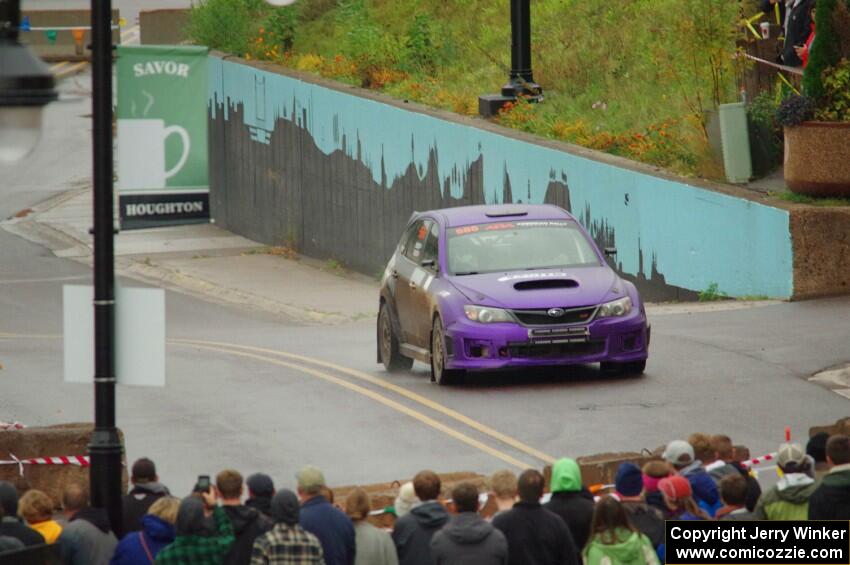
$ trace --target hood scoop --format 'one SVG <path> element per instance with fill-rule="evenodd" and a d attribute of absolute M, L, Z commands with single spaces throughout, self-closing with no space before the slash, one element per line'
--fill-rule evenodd
<path fill-rule="evenodd" d="M 518 282 L 514 284 L 514 288 L 519 291 L 532 290 L 543 290 L 569 288 L 575 288 L 579 286 L 577 281 L 570 279 L 543 279 L 541 280 L 530 280 Z"/>

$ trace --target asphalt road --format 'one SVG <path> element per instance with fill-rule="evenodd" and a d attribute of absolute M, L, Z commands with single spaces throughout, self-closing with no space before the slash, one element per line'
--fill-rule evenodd
<path fill-rule="evenodd" d="M 809 426 L 831 422 L 850 413 L 846 398 L 806 381 L 805 376 L 850 359 L 850 297 L 720 312 L 651 315 L 653 338 L 650 363 L 644 378 L 603 378 L 595 368 L 477 376 L 461 387 L 441 388 L 428 382 L 426 367 L 417 364 L 411 372 L 389 377 L 375 362 L 374 326 L 372 319 L 331 327 L 310 326 L 181 294 L 167 292 L 168 385 L 161 389 L 118 387 L 118 424 L 125 431 L 128 459 L 148 455 L 158 462 L 162 479 L 178 494 L 187 492 L 197 474 L 212 474 L 226 467 L 270 473 L 281 486 L 293 486 L 295 469 L 308 462 L 324 468 L 330 484 L 366 483 L 409 477 L 419 469 L 492 471 L 504 467 L 541 466 L 553 457 L 584 455 L 608 451 L 649 449 L 693 432 L 726 433 L 758 454 L 775 450 L 788 424 L 796 438 L 803 438 Z M 17 419 L 31 426 L 92 419 L 92 387 L 62 383 L 61 284 L 82 282 L 91 274 L 87 266 L 54 257 L 48 250 L 0 232 L 0 420 Z M 61 103 L 51 109 L 44 141 L 32 158 L 4 178 L 0 216 L 6 217 L 89 175 L 87 112 L 84 101 Z M 62 88 L 80 88 L 67 81 Z"/>

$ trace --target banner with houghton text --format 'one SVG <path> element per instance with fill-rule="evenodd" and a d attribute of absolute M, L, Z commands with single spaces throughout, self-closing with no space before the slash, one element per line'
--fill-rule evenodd
<path fill-rule="evenodd" d="M 119 46 L 118 51 L 118 85 L 117 131 L 118 141 L 118 179 L 121 225 L 125 229 L 205 222 L 209 220 L 207 132 L 207 48 L 194 46 Z"/>

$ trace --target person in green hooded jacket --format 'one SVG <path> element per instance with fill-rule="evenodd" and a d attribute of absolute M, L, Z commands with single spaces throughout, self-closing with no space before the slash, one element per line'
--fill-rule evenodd
<path fill-rule="evenodd" d="M 619 564 L 650 565 L 659 565 L 659 560 L 651 541 L 631 524 L 627 514 L 620 501 L 610 496 L 604 496 L 596 505 L 592 521 L 589 540 L 583 552 L 584 565 L 615 565 Z"/>
<path fill-rule="evenodd" d="M 568 458 L 562 458 L 554 463 L 550 483 L 551 499 L 543 506 L 548 510 L 560 516 L 567 525 L 578 548 L 582 548 L 587 542 L 594 510 L 594 497 L 582 483 L 580 468 L 575 460 Z"/>

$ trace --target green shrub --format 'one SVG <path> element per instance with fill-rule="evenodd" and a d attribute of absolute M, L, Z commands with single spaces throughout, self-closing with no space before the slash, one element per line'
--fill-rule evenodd
<path fill-rule="evenodd" d="M 202 0 L 193 6 L 189 14 L 189 22 L 187 28 L 188 35 L 195 43 L 226 52 L 241 55 L 248 52 L 251 39 L 259 26 L 259 18 L 267 8 L 264 0 Z"/>
<path fill-rule="evenodd" d="M 811 44 L 807 67 L 804 71 L 803 86 L 805 94 L 815 99 L 820 99 L 825 93 L 823 82 L 823 75 L 827 68 L 835 66 L 840 61 L 841 51 L 841 42 L 834 25 L 834 14 L 839 0 L 817 0 L 816 9 L 816 22 L 817 32 L 814 40 Z"/>
<path fill-rule="evenodd" d="M 815 110 L 815 105 L 813 100 L 806 96 L 796 95 L 792 95 L 783 100 L 776 112 L 776 121 L 778 125 L 785 127 L 791 127 L 796 126 L 805 121 L 813 119 Z"/>
<path fill-rule="evenodd" d="M 291 49 L 295 39 L 299 22 L 299 3 L 294 4 L 294 5 L 272 8 L 265 20 L 263 25 L 267 36 L 267 41 L 274 45 L 279 45 L 285 52 Z"/>
<path fill-rule="evenodd" d="M 430 75 L 434 72 L 439 58 L 434 29 L 435 25 L 430 15 L 416 15 L 409 27 L 406 34 L 404 55 L 402 63 L 406 71 L 420 71 Z"/>
<path fill-rule="evenodd" d="M 835 66 L 826 69 L 821 81 L 823 88 L 823 96 L 815 113 L 815 119 L 824 121 L 850 122 L 850 61 L 844 59 Z"/>
<path fill-rule="evenodd" d="M 302 20 L 306 22 L 317 20 L 329 12 L 337 7 L 337 0 L 299 0 L 298 4 Z"/>

